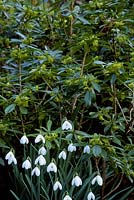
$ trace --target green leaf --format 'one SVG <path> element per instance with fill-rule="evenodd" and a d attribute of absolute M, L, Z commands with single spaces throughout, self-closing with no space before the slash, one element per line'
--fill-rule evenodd
<path fill-rule="evenodd" d="M 47 123 L 47 127 L 48 131 L 51 131 L 52 121 L 49 119 Z"/>
<path fill-rule="evenodd" d="M 16 104 L 11 104 L 5 108 L 5 114 L 11 113 L 15 108 L 16 106 Z"/>
<path fill-rule="evenodd" d="M 88 90 L 85 95 L 84 100 L 86 104 L 86 106 L 90 106 L 91 104 L 91 94 Z"/>
<path fill-rule="evenodd" d="M 102 65 L 106 65 L 106 63 L 102 61 L 97 60 L 93 62 L 95 63 L 94 64 Z"/>
<path fill-rule="evenodd" d="M 16 200 L 20 200 L 20 199 L 11 189 L 10 191 L 15 198 Z"/>
<path fill-rule="evenodd" d="M 5 166 L 4 160 L 0 157 L 0 165 Z"/>
<path fill-rule="evenodd" d="M 100 145 L 95 145 L 92 150 L 93 151 L 93 155 L 96 157 L 97 157 L 102 153 L 102 149 Z"/>
<path fill-rule="evenodd" d="M 111 85 L 115 85 L 114 84 L 117 78 L 115 74 L 113 74 L 110 81 Z"/>
<path fill-rule="evenodd" d="M 21 106 L 20 109 L 21 114 L 25 114 L 25 116 L 28 112 L 27 108 Z"/>
<path fill-rule="evenodd" d="M 93 87 L 96 91 L 100 92 L 100 88 L 101 89 L 99 84 L 98 84 L 94 82 L 92 82 Z"/>
<path fill-rule="evenodd" d="M 117 137 L 113 137 L 112 141 L 117 144 L 121 146 L 121 142 Z"/>
<path fill-rule="evenodd" d="M 90 25 L 89 21 L 84 18 L 80 16 L 77 16 L 77 20 L 78 19 L 82 22 L 83 22 L 84 25 Z"/>

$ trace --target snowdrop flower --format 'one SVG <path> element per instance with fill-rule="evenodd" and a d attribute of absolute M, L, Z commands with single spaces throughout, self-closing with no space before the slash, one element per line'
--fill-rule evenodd
<path fill-rule="evenodd" d="M 10 151 L 6 154 L 5 158 L 7 161 L 10 157 L 14 157 L 14 155 L 12 151 Z"/>
<path fill-rule="evenodd" d="M 17 161 L 15 157 L 10 157 L 8 160 L 8 165 L 12 164 L 13 162 L 16 166 L 17 162 Z"/>
<path fill-rule="evenodd" d="M 72 128 L 73 128 L 71 123 L 70 122 L 66 120 L 66 122 L 65 120 L 63 124 L 62 125 L 62 130 L 72 130 Z"/>
<path fill-rule="evenodd" d="M 91 192 L 89 192 L 87 198 L 87 200 L 95 200 L 95 195 Z"/>
<path fill-rule="evenodd" d="M 84 148 L 83 153 L 85 153 L 89 154 L 90 153 L 90 149 L 89 145 L 86 145 Z"/>
<path fill-rule="evenodd" d="M 5 159 L 8 160 L 8 165 L 12 164 L 13 162 L 16 166 L 17 162 L 17 161 L 12 151 L 10 151 L 6 154 Z"/>
<path fill-rule="evenodd" d="M 45 147 L 44 146 L 40 148 L 38 152 L 38 154 L 45 155 L 46 155 L 47 152 Z"/>
<path fill-rule="evenodd" d="M 44 155 L 39 155 L 36 159 L 35 161 L 35 165 L 38 164 L 41 166 L 44 165 L 46 165 L 46 159 L 42 156 Z"/>
<path fill-rule="evenodd" d="M 62 186 L 60 182 L 58 181 L 57 180 L 53 186 L 53 190 L 56 191 L 57 189 L 62 190 Z"/>
<path fill-rule="evenodd" d="M 22 163 L 22 168 L 25 168 L 26 170 L 31 168 L 31 163 L 28 159 L 26 160 Z"/>
<path fill-rule="evenodd" d="M 61 159 L 61 158 L 65 160 L 66 160 L 66 158 L 67 156 L 65 151 L 61 151 L 59 154 L 58 158 Z"/>
<path fill-rule="evenodd" d="M 48 172 L 52 172 L 56 173 L 57 171 L 57 167 L 54 162 L 51 162 L 47 167 L 47 172 L 50 173 Z"/>
<path fill-rule="evenodd" d="M 23 144 L 28 144 L 29 142 L 29 141 L 26 135 L 23 135 L 20 140 L 20 143 Z"/>
<path fill-rule="evenodd" d="M 69 143 L 68 150 L 70 152 L 76 151 L 76 146 L 72 145 L 74 144 L 72 142 L 70 145 Z"/>
<path fill-rule="evenodd" d="M 65 200 L 72 200 L 72 198 L 68 195 L 67 195 L 62 199 Z"/>
<path fill-rule="evenodd" d="M 35 143 L 39 143 L 41 140 L 44 144 L 45 143 L 45 139 L 40 133 L 35 139 Z"/>
<path fill-rule="evenodd" d="M 82 185 L 82 181 L 80 177 L 78 175 L 76 176 L 72 179 L 72 186 L 76 186 L 77 187 L 81 185 Z"/>
<path fill-rule="evenodd" d="M 96 184 L 94 183 L 97 182 L 99 186 L 102 186 L 103 182 L 103 180 L 101 176 L 99 175 L 98 175 L 94 178 L 93 179 L 91 183 L 92 185 Z"/>
<path fill-rule="evenodd" d="M 37 166 L 32 170 L 31 174 L 33 177 L 34 173 L 36 176 L 40 176 L 40 170 Z"/>

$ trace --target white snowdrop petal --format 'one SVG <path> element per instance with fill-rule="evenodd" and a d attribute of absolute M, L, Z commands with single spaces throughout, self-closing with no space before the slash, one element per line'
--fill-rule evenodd
<path fill-rule="evenodd" d="M 67 152 L 63 151 L 61 152 L 60 153 L 58 157 L 59 159 L 63 158 L 62 159 L 66 160 L 66 156 L 67 158 L 66 153 Z"/>
<path fill-rule="evenodd" d="M 31 164 L 29 160 L 25 160 L 22 164 L 22 168 L 29 169 L 31 168 Z"/>
<path fill-rule="evenodd" d="M 47 170 L 48 174 L 50 172 L 55 172 L 56 174 L 57 170 L 57 167 L 54 162 L 52 162 L 47 166 Z"/>
<path fill-rule="evenodd" d="M 87 197 L 87 200 L 95 200 L 95 195 L 91 192 L 90 191 Z"/>
<path fill-rule="evenodd" d="M 15 166 L 17 163 L 17 161 L 15 157 L 13 157 L 12 161 L 14 164 Z"/>
<path fill-rule="evenodd" d="M 46 155 L 47 151 L 45 147 L 41 147 L 38 152 L 38 154 L 45 155 Z"/>
<path fill-rule="evenodd" d="M 35 173 L 36 176 L 40 176 L 40 169 L 37 167 L 35 167 L 32 171 L 31 175 L 33 176 Z"/>
<path fill-rule="evenodd" d="M 95 176 L 92 180 L 91 184 L 94 185 L 96 181 L 96 177 Z"/>
<path fill-rule="evenodd" d="M 72 200 L 72 198 L 68 195 L 67 195 L 62 199 L 65 200 Z"/>
<path fill-rule="evenodd" d="M 8 165 L 12 164 L 13 162 L 16 166 L 17 162 L 17 161 L 12 151 L 10 151 L 6 154 L 5 158 L 8 162 Z"/>
<path fill-rule="evenodd" d="M 46 165 L 46 159 L 42 156 L 44 155 L 40 155 L 36 158 L 35 162 L 35 166 L 37 164 L 42 165 Z"/>
<path fill-rule="evenodd" d="M 8 165 L 9 165 L 13 162 L 13 158 L 11 156 L 8 160 Z"/>
<path fill-rule="evenodd" d="M 26 135 L 23 135 L 20 140 L 20 143 L 23 144 L 28 144 L 29 142 L 29 141 Z"/>
<path fill-rule="evenodd" d="M 90 153 L 90 149 L 89 145 L 86 145 L 84 148 L 83 152 L 89 154 Z"/>
<path fill-rule="evenodd" d="M 76 151 L 76 146 L 75 146 L 71 143 L 70 145 L 69 143 L 68 150 L 70 152 Z"/>
<path fill-rule="evenodd" d="M 63 122 L 65 123 L 62 124 L 62 130 L 72 130 L 72 124 L 68 121 L 67 120 Z"/>
<path fill-rule="evenodd" d="M 79 176 L 75 176 L 72 180 L 72 186 L 80 187 L 78 186 L 82 185 L 82 181 L 80 177 Z"/>
<path fill-rule="evenodd" d="M 41 165 L 46 165 L 46 160 L 41 154 L 39 157 L 39 162 L 38 160 L 39 164 L 40 165 L 43 166 Z"/>
<path fill-rule="evenodd" d="M 45 138 L 40 134 L 36 136 L 38 137 L 35 138 L 35 143 L 39 143 L 41 140 L 43 144 L 44 142 L 45 144 Z"/>
<path fill-rule="evenodd" d="M 60 182 L 58 181 L 56 181 L 53 187 L 53 190 L 56 191 L 57 189 L 62 190 L 62 186 Z"/>
<path fill-rule="evenodd" d="M 40 169 L 38 167 L 35 171 L 35 175 L 38 176 L 40 176 Z"/>
<path fill-rule="evenodd" d="M 32 177 L 34 175 L 35 171 L 35 169 L 33 169 L 31 173 Z"/>
<path fill-rule="evenodd" d="M 103 184 L 103 180 L 101 176 L 99 175 L 97 175 L 96 178 L 96 180 L 99 186 L 102 186 Z"/>
<path fill-rule="evenodd" d="M 14 157 L 14 156 L 13 152 L 10 151 L 6 154 L 5 158 L 7 161 L 10 157 Z"/>

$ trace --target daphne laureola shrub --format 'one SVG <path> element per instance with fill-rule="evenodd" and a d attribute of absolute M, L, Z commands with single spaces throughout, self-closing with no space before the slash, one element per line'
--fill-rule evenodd
<path fill-rule="evenodd" d="M 51 200 L 62 199 L 66 200 L 77 199 L 93 200 L 95 199 L 110 200 L 117 199 L 124 200 L 133 198 L 134 156 L 133 131 L 134 95 L 134 49 L 133 11 L 134 5 L 132 0 L 122 0 L 114 1 L 110 0 L 82 1 L 61 1 L 57 0 L 43 1 L 34 1 L 0 0 L 0 114 L 0 144 L 2 155 L 0 162 L 1 165 L 9 165 L 9 175 L 11 182 L 9 189 L 14 199 L 44 199 Z"/>

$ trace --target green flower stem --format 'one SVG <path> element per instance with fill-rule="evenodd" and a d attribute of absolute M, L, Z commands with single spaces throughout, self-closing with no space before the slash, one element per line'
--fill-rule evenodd
<path fill-rule="evenodd" d="M 40 175 L 38 178 L 38 200 L 40 200 Z"/>

